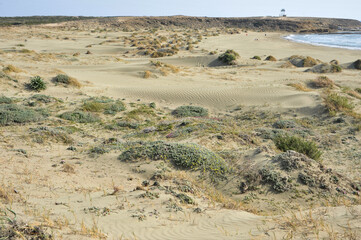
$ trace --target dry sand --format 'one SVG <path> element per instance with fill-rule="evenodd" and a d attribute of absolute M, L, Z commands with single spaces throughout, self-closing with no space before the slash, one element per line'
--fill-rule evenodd
<path fill-rule="evenodd" d="M 360 51 L 313 46 L 291 42 L 281 38 L 281 33 L 245 33 L 204 38 L 192 53 L 182 51 L 177 55 L 160 59 L 179 68 L 179 72 L 165 76 L 157 72 L 149 62 L 153 59 L 125 53 L 132 49 L 120 41 L 98 45 L 105 39 L 98 39 L 98 35 L 106 35 L 108 39 L 131 35 L 127 33 L 112 32 L 106 33 L 93 33 L 82 31 L 64 31 L 48 28 L 25 28 L 1 29 L 0 38 L 0 50 L 6 51 L 0 55 L 0 65 L 12 64 L 27 72 L 13 75 L 21 79 L 27 79 L 28 75 L 41 75 L 49 79 L 59 70 L 77 79 L 84 85 L 81 89 L 63 88 L 50 85 L 45 94 L 71 101 L 84 95 L 95 96 L 100 95 L 123 99 L 127 102 L 155 102 L 158 106 L 172 109 L 177 106 L 191 104 L 207 107 L 215 114 L 224 113 L 237 107 L 254 107 L 280 112 L 290 111 L 309 116 L 320 112 L 322 100 L 318 91 L 303 92 L 286 85 L 290 83 L 305 83 L 319 75 L 303 71 L 307 68 L 279 68 L 283 61 L 271 62 L 249 59 L 257 54 L 263 59 L 270 54 L 280 60 L 293 55 L 311 56 L 327 63 L 335 58 L 342 63 L 349 63 L 361 57 Z M 239 210 L 224 210 L 203 195 L 195 196 L 198 206 L 182 205 L 184 211 L 176 211 L 167 208 L 170 195 L 158 190 L 160 197 L 153 200 L 137 198 L 144 190 L 132 191 L 150 176 L 139 170 L 153 168 L 158 165 L 120 163 L 113 154 L 97 158 L 87 158 L 82 151 L 77 152 L 67 151 L 63 144 L 47 144 L 40 146 L 25 142 L 27 130 L 16 130 L 15 126 L 1 130 L 0 162 L 2 187 L 9 190 L 14 202 L 10 205 L 6 205 L 18 213 L 17 218 L 50 227 L 57 239 L 82 239 L 95 238 L 122 239 L 280 239 L 288 234 L 290 223 L 294 223 L 306 231 L 313 231 L 313 221 L 328 227 L 331 231 L 342 231 L 349 228 L 357 231 L 361 228 L 360 206 L 329 208 L 312 210 L 314 217 L 309 218 L 309 212 L 299 213 L 303 216 L 294 216 L 290 213 L 283 216 L 265 217 Z M 221 52 L 232 48 L 241 55 L 237 66 L 223 66 L 211 67 L 217 57 L 203 53 L 201 49 Z M 324 74 L 343 86 L 361 87 L 361 71 L 344 70 L 342 74 Z M 30 92 L 2 84 L 0 93 L 7 96 L 26 97 Z M 18 44 L 24 44 L 26 49 L 32 50 L 41 55 L 16 53 L 9 51 Z M 108 137 L 109 133 L 94 131 L 91 137 L 100 141 Z M 63 171 L 63 160 L 75 168 L 75 173 Z M 25 148 L 31 153 L 24 155 L 12 150 Z M 156 72 L 149 78 L 143 78 L 143 73 L 148 70 Z M 161 182 L 165 186 L 173 186 L 173 181 Z M 202 208 L 202 213 L 193 212 L 196 207 Z M 80 57 L 71 57 L 76 52 L 80 53 Z M 319 237 L 329 235 L 324 230 Z M 113 195 L 114 188 L 119 190 Z M 93 53 L 86 56 L 88 50 Z M 296 239 L 303 238 L 299 234 Z M 322 212 L 317 218 L 317 212 Z"/>

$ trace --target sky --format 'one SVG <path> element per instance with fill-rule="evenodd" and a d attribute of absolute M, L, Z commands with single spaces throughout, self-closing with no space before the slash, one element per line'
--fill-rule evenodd
<path fill-rule="evenodd" d="M 287 16 L 321 17 L 344 18 L 348 18 L 361 20 L 361 0 L 256 0 L 0 0 L 0 17 L 13 16 L 56 15 L 77 16 L 166 16 L 179 15 L 196 16 L 219 17 L 240 17 L 263 16 L 278 16 L 281 9 L 285 8 Z"/>

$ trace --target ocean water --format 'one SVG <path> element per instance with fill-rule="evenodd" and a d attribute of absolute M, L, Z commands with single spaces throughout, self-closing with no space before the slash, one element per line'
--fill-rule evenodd
<path fill-rule="evenodd" d="M 291 35 L 285 37 L 285 38 L 296 42 L 305 43 L 315 45 L 326 46 L 331 47 L 344 48 L 357 50 L 361 50 L 361 32 L 356 32 L 352 33 L 344 33 L 322 34 L 313 34 Z"/>

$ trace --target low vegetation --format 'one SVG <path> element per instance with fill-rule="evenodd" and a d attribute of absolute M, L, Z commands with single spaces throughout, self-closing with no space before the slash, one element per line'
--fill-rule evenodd
<path fill-rule="evenodd" d="M 289 150 L 291 150 L 304 154 L 309 157 L 315 160 L 319 160 L 322 154 L 322 153 L 318 148 L 315 142 L 305 140 L 297 136 L 283 135 L 282 136 L 281 134 L 276 136 L 273 140 L 277 148 L 285 152 Z"/>
<path fill-rule="evenodd" d="M 84 111 L 89 112 L 102 112 L 105 114 L 114 115 L 117 113 L 126 110 L 125 105 L 122 101 L 118 100 L 114 100 L 110 98 L 104 97 L 94 97 L 88 99 L 84 101 L 82 107 L 80 108 Z"/>
<path fill-rule="evenodd" d="M 207 117 L 208 115 L 208 110 L 202 107 L 196 106 L 181 106 L 172 111 L 172 115 L 173 115 L 180 118 L 183 117 Z"/>
<path fill-rule="evenodd" d="M 354 68 L 358 70 L 361 70 L 361 59 L 356 60 L 353 64 Z"/>
<path fill-rule="evenodd" d="M 0 107 L 0 125 L 5 126 L 3 125 L 22 124 L 32 122 L 36 122 L 41 120 L 47 117 L 49 115 L 42 109 L 36 109 L 34 110 L 30 108 L 14 104 L 1 104 Z"/>
<path fill-rule="evenodd" d="M 91 113 L 80 111 L 70 111 L 68 112 L 62 113 L 62 114 L 58 116 L 63 119 L 75 122 L 82 123 L 88 123 L 99 122 L 100 120 L 101 119 L 97 116 Z"/>
<path fill-rule="evenodd" d="M 334 86 L 334 82 L 326 76 L 320 76 L 316 79 L 309 82 L 310 86 L 314 88 L 333 88 Z"/>
<path fill-rule="evenodd" d="M 236 65 L 236 59 L 239 58 L 239 54 L 233 50 L 228 50 L 217 58 L 219 59 L 219 60 L 228 65 Z"/>
<path fill-rule="evenodd" d="M 221 157 L 205 148 L 198 145 L 189 143 L 185 144 L 176 143 L 154 142 L 149 142 L 138 146 L 131 147 L 120 155 L 119 159 L 123 161 L 132 161 L 141 159 L 160 160 L 167 160 L 177 167 L 188 169 L 206 171 L 211 173 L 215 175 L 221 175 L 227 172 L 228 168 L 225 162 Z"/>
<path fill-rule="evenodd" d="M 269 57 L 268 55 L 265 59 L 265 61 L 277 61 L 277 60 L 274 56 L 270 55 Z"/>
<path fill-rule="evenodd" d="M 325 99 L 325 103 L 328 110 L 332 113 L 338 112 L 341 111 L 349 111 L 353 109 L 354 107 L 355 106 L 351 103 L 350 103 L 348 98 L 343 96 L 341 96 L 336 93 L 331 93 L 333 94 L 329 94 Z"/>
<path fill-rule="evenodd" d="M 39 76 L 35 76 L 30 79 L 30 83 L 27 84 L 29 85 L 27 85 L 30 90 L 38 91 L 38 92 L 42 90 L 45 90 L 47 87 L 45 81 Z"/>
<path fill-rule="evenodd" d="M 60 74 L 53 78 L 53 82 L 57 83 L 55 84 L 60 84 L 69 85 L 75 87 L 80 88 L 81 86 L 80 82 L 76 79 L 68 76 L 69 75 L 62 74 Z"/>

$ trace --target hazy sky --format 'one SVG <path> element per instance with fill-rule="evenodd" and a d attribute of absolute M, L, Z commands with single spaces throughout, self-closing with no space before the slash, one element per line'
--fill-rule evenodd
<path fill-rule="evenodd" d="M 331 17 L 340 18 L 351 18 L 361 20 L 361 0 L 255 0 L 0 0 L 0 16 L 21 16 L 44 15 L 100 16 L 163 16 L 178 15 L 220 17 L 236 17 L 259 16 L 275 16 L 279 14 L 280 9 L 285 8 L 287 15 L 292 16 Z"/>

